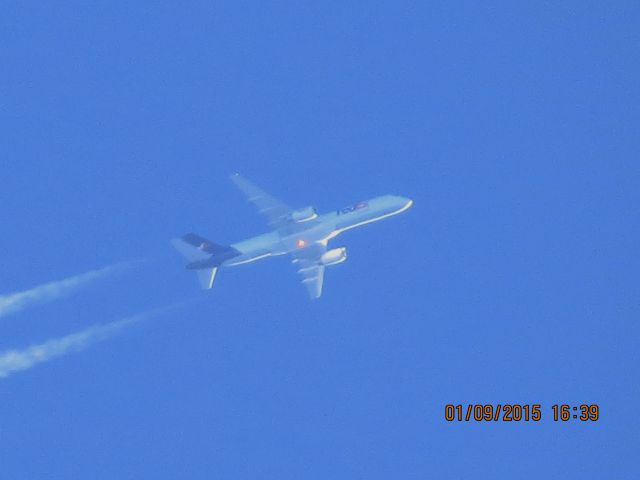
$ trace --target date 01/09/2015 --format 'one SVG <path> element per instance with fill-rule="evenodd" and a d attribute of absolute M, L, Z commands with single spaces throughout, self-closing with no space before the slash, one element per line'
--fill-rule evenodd
<path fill-rule="evenodd" d="M 542 409 L 541 404 L 476 404 L 458 405 L 449 404 L 445 405 L 445 421 L 500 421 L 507 422 L 530 421 L 537 422 L 542 419 Z M 583 404 L 574 406 L 566 404 L 556 404 L 551 406 L 553 420 L 566 422 L 570 420 L 589 421 L 597 421 L 599 417 L 599 406 L 595 404 Z"/>

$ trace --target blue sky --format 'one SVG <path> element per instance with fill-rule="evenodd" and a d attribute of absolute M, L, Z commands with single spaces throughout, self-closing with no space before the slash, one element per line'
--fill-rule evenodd
<path fill-rule="evenodd" d="M 345 2 L 306 4 L 302 2 L 70 2 L 5 3 L 0 14 L 0 114 L 2 167 L 0 296 L 125 262 L 145 260 L 102 277 L 53 301 L 34 303 L 0 318 L 0 354 L 86 331 L 172 304 L 173 309 L 132 324 L 101 342 L 0 379 L 0 478 L 447 478 L 638 478 L 638 293 L 639 9 L 637 2 Z M 215 290 L 202 293 L 168 240 L 191 230 L 224 245 L 264 231 L 264 223 L 226 178 L 237 170 L 289 204 L 327 211 L 384 193 L 405 194 L 416 202 L 407 214 L 344 235 L 333 242 L 349 248 L 349 261 L 327 271 L 323 299 L 310 303 L 290 264 L 282 257 L 219 273 Z M 542 403 L 541 423 L 446 423 L 443 417 L 446 403 Z M 552 422 L 551 404 L 599 403 L 602 417 L 597 423 Z"/>

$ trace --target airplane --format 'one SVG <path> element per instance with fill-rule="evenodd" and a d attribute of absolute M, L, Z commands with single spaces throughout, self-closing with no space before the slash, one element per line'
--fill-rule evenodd
<path fill-rule="evenodd" d="M 230 177 L 233 182 L 266 218 L 273 231 L 227 246 L 216 244 L 194 233 L 190 233 L 171 241 L 175 248 L 188 260 L 187 269 L 195 270 L 204 289 L 212 288 L 219 268 L 243 265 L 268 257 L 291 254 L 311 299 L 318 299 L 322 293 L 325 267 L 339 264 L 347 259 L 346 247 L 328 249 L 328 242 L 344 232 L 407 211 L 414 202 L 405 196 L 383 195 L 367 201 L 360 201 L 350 206 L 324 214 L 319 215 L 313 206 L 294 210 L 237 173 Z"/>

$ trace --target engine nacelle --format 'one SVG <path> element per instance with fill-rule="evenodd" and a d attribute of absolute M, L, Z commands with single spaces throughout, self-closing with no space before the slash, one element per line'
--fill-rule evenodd
<path fill-rule="evenodd" d="M 347 252 L 345 247 L 340 247 L 328 251 L 323 254 L 320 259 L 320 263 L 325 266 L 335 265 L 344 262 L 347 258 Z"/>
<path fill-rule="evenodd" d="M 310 206 L 299 210 L 297 210 L 291 213 L 291 219 L 295 222 L 300 223 L 312 220 L 318 217 L 318 215 L 314 207 Z"/>

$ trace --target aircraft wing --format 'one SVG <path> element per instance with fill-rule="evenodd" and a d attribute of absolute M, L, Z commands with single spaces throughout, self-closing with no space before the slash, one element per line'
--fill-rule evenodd
<path fill-rule="evenodd" d="M 302 277 L 302 282 L 306 287 L 311 299 L 315 299 L 320 297 L 322 293 L 324 272 L 325 266 L 320 263 L 320 257 L 326 252 L 327 248 L 326 244 L 320 243 L 316 243 L 308 247 L 297 251 L 293 253 L 294 261 L 298 268 L 298 272 Z"/>
<path fill-rule="evenodd" d="M 237 173 L 230 177 L 234 184 L 242 191 L 249 201 L 255 205 L 260 213 L 266 216 L 269 224 L 272 228 L 277 229 L 284 227 L 289 223 L 290 215 L 294 210 L 279 200 L 270 195 L 254 184 Z"/>

